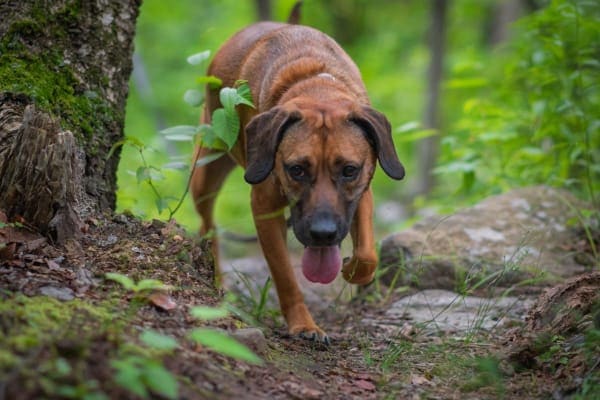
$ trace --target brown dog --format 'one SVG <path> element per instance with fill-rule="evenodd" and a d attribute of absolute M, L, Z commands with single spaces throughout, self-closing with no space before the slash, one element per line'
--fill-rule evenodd
<path fill-rule="evenodd" d="M 290 206 L 293 231 L 300 242 L 306 247 L 302 259 L 303 274 L 312 282 L 330 283 L 342 269 L 343 276 L 349 283 L 366 284 L 373 280 L 377 259 L 372 223 L 373 200 L 369 185 L 378 159 L 383 170 L 393 179 L 403 179 L 404 171 L 392 143 L 390 124 L 384 115 L 371 108 L 358 68 L 334 40 L 317 30 L 303 26 L 268 22 L 261 22 L 236 33 L 219 51 L 210 65 L 208 73 L 219 77 L 225 86 L 233 86 L 236 80 L 248 80 L 256 110 L 246 106 L 237 106 L 242 128 L 238 141 L 228 156 L 194 170 L 191 188 L 196 207 L 202 219 L 201 234 L 214 228 L 213 211 L 215 197 L 228 173 L 238 164 L 245 168 L 245 180 L 252 185 L 251 206 L 259 240 L 277 290 L 281 309 L 291 333 L 329 344 L 328 336 L 314 322 L 305 304 L 292 269 L 286 246 L 286 222 L 283 211 L 286 206 Z M 219 89 L 209 89 L 202 122 L 208 123 L 213 110 L 219 107 Z M 350 230 L 353 244 L 353 256 L 342 266 L 339 245 Z M 210 149 L 199 148 L 196 154 L 199 158 L 210 153 Z M 214 240 L 213 249 L 217 260 L 217 246 Z"/>

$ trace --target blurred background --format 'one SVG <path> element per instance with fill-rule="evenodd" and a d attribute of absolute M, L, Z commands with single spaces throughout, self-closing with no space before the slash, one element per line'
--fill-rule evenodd
<path fill-rule="evenodd" d="M 376 201 L 377 238 L 407 226 L 422 216 L 435 212 L 445 213 L 514 187 L 541 184 L 563 187 L 598 206 L 600 180 L 600 1 L 494 0 L 304 0 L 301 23 L 320 29 L 338 41 L 360 67 L 374 107 L 384 113 L 391 122 L 397 151 L 408 172 L 404 181 L 392 181 L 379 170 L 373 184 Z M 124 145 L 118 178 L 118 208 L 146 218 L 168 219 L 185 192 L 193 145 L 187 141 L 168 141 L 159 131 L 171 126 L 198 124 L 200 110 L 185 103 L 183 96 L 187 89 L 203 89 L 196 79 L 204 74 L 206 66 L 192 66 L 185 61 L 188 56 L 209 49 L 213 54 L 234 32 L 260 19 L 285 21 L 296 0 L 227 0 L 215 1 L 181 0 L 174 2 L 144 0 L 138 22 L 134 59 L 136 64 L 130 83 L 125 132 L 130 142 Z M 221 229 L 242 234 L 254 233 L 249 204 L 249 189 L 239 169 L 230 176 L 217 201 L 217 222 Z M 190 231 L 198 230 L 199 222 L 188 195 L 173 217 Z"/>

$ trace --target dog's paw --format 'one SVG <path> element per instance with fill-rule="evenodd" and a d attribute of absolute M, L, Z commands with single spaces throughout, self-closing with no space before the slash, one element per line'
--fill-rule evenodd
<path fill-rule="evenodd" d="M 301 331 L 292 334 L 302 339 L 307 340 L 314 342 L 323 344 L 327 346 L 331 345 L 331 340 L 329 336 L 325 332 L 319 328 L 315 326 L 315 328 L 311 329 L 299 330 Z"/>
<path fill-rule="evenodd" d="M 342 270 L 343 277 L 346 281 L 353 284 L 364 285 L 368 284 L 374 279 L 376 266 L 377 266 L 377 261 L 364 260 L 360 260 L 354 257 L 343 260 L 345 261 Z"/>

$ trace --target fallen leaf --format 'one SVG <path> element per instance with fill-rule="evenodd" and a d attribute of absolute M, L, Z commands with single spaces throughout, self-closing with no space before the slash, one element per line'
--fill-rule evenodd
<path fill-rule="evenodd" d="M 376 390 L 376 386 L 371 382 L 366 380 L 361 380 L 363 379 L 355 381 L 355 385 L 364 390 L 370 391 L 374 391 Z"/>
<path fill-rule="evenodd" d="M 177 307 L 177 304 L 172 297 L 164 293 L 159 292 L 155 292 L 149 296 L 149 300 L 152 304 L 161 309 L 168 311 L 173 309 Z"/>
<path fill-rule="evenodd" d="M 46 262 L 47 265 L 50 270 L 58 270 L 62 268 L 53 260 L 47 259 Z"/>
<path fill-rule="evenodd" d="M 417 375 L 413 374 L 410 378 L 410 382 L 411 384 L 416 386 L 425 385 L 429 385 L 432 383 L 431 382 L 426 376 L 422 375 Z"/>

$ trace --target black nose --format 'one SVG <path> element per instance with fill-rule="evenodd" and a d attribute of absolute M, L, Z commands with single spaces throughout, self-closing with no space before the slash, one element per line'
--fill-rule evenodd
<path fill-rule="evenodd" d="M 336 238 L 337 232 L 337 226 L 334 220 L 330 218 L 320 217 L 316 217 L 312 222 L 309 230 L 311 237 L 317 244 L 328 245 L 332 244 L 332 241 Z"/>

